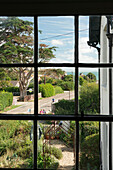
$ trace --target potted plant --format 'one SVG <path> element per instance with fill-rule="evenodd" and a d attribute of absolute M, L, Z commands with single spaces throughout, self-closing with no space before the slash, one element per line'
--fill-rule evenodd
<path fill-rule="evenodd" d="M 51 136 L 52 141 L 54 138 L 55 140 L 55 135 L 53 133 Z"/>
<path fill-rule="evenodd" d="M 57 139 L 59 139 L 59 135 L 60 133 L 61 132 L 57 131 L 56 136 Z"/>
<path fill-rule="evenodd" d="M 49 134 L 45 134 L 45 138 L 49 140 Z"/>

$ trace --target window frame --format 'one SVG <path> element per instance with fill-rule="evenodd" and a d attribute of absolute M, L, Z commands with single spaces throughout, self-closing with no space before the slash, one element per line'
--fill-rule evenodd
<path fill-rule="evenodd" d="M 0 64 L 0 67 L 33 67 L 34 69 L 34 114 L 30 115 L 31 114 L 25 114 L 27 115 L 22 114 L 16 115 L 18 114 L 12 114 L 14 115 L 8 114 L 8 115 L 4 113 L 0 115 L 0 120 L 33 120 L 34 124 L 34 137 L 33 135 L 34 141 L 34 153 L 33 151 L 34 157 L 34 168 L 32 169 L 37 169 L 37 139 L 37 121 L 40 120 L 74 120 L 76 123 L 76 170 L 79 170 L 79 122 L 82 121 L 90 121 L 109 122 L 110 126 L 109 131 L 110 136 L 112 133 L 111 126 L 112 128 L 113 115 L 109 114 L 110 115 L 90 115 L 78 114 L 78 78 L 79 68 L 85 67 L 89 68 L 93 67 L 98 68 L 113 68 L 113 63 L 90 63 L 79 63 L 78 60 L 78 46 L 79 40 L 78 42 L 79 36 L 79 16 L 81 16 L 77 14 L 75 15 L 74 13 L 75 21 L 75 57 L 75 63 L 72 64 L 68 63 L 58 63 L 60 64 L 54 63 L 41 63 L 41 64 L 37 62 L 38 60 L 38 23 L 37 19 L 39 15 L 29 15 L 33 17 L 34 17 L 34 63 L 30 64 Z M 75 114 L 73 115 L 42 115 L 38 114 L 38 104 L 37 106 L 38 100 L 38 67 L 74 67 L 75 69 Z M 109 93 L 110 103 L 110 109 L 111 107 L 110 114 L 112 111 L 112 103 L 111 98 L 112 100 L 112 95 L 113 94 Z M 112 169 L 112 153 L 110 153 L 109 158 L 110 161 L 109 168 Z M 110 73 L 109 76 L 109 84 L 111 90 L 112 80 L 112 73 Z M 109 142 L 109 151 L 112 150 L 112 136 Z M 66 16 L 64 15 L 54 15 L 52 14 L 48 16 Z M 30 16 L 28 15 L 22 15 L 23 17 L 26 16 Z M 100 79 L 100 74 L 99 76 L 99 81 Z M 100 81 L 99 83 L 99 88 L 100 86 Z M 9 169 L 11 168 L 7 168 L 5 169 Z M 17 16 L 18 18 L 18 15 L 14 15 Z"/>

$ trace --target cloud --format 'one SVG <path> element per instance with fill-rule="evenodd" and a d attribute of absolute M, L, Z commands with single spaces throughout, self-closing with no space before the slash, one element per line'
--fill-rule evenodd
<path fill-rule="evenodd" d="M 98 63 L 98 53 L 96 49 L 92 47 L 90 48 L 87 43 L 88 39 L 88 37 L 83 37 L 79 39 L 79 62 L 84 63 Z"/>
<path fill-rule="evenodd" d="M 60 40 L 52 40 L 51 43 L 53 45 L 63 45 L 63 42 Z"/>

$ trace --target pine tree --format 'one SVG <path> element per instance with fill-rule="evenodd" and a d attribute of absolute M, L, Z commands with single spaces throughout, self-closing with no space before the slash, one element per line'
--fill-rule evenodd
<path fill-rule="evenodd" d="M 28 21 L 23 21 L 23 20 L 16 17 L 6 17 L 8 18 L 4 18 L 0 19 L 0 63 L 6 64 L 21 63 L 32 63 L 33 61 L 33 39 L 32 35 L 33 29 L 33 23 Z M 27 93 L 27 88 L 31 79 L 31 76 L 33 72 L 33 68 L 24 67 L 21 67 L 17 68 L 13 68 L 13 72 L 14 70 L 19 76 L 19 82 L 20 94 L 20 98 L 23 98 Z"/>

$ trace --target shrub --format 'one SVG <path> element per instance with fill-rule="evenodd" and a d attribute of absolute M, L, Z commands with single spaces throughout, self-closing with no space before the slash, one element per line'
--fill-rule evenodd
<path fill-rule="evenodd" d="M 82 122 L 82 120 L 79 124 L 80 127 L 80 131 L 81 135 L 80 133 L 81 139 L 81 144 L 83 142 L 86 137 L 90 135 L 99 133 L 99 122 L 95 122 L 91 121 L 92 122 L 86 121 Z"/>
<path fill-rule="evenodd" d="M 95 74 L 94 74 L 90 72 L 85 76 L 89 77 L 90 80 L 95 81 L 96 81 L 96 77 Z"/>
<path fill-rule="evenodd" d="M 84 82 L 84 78 L 80 76 L 79 77 L 79 85 L 81 85 L 82 86 Z"/>
<path fill-rule="evenodd" d="M 54 86 L 55 92 L 55 94 L 63 93 L 63 91 L 61 87 L 60 86 L 56 86 L 55 88 Z"/>
<path fill-rule="evenodd" d="M 16 152 L 18 156 L 23 158 L 24 159 L 25 159 L 31 156 L 32 155 L 32 151 L 31 146 L 25 146 L 23 147 L 19 147 Z"/>
<path fill-rule="evenodd" d="M 54 95 L 55 95 L 55 91 L 53 86 L 51 84 L 47 83 L 48 84 L 40 84 L 39 87 L 39 92 L 43 93 L 42 94 L 42 97 L 50 97 Z"/>
<path fill-rule="evenodd" d="M 45 147 L 45 151 L 46 153 L 50 153 L 56 157 L 57 159 L 61 159 L 63 155 L 62 156 L 62 152 L 61 149 L 59 149 L 55 147 L 53 147 L 46 145 Z"/>
<path fill-rule="evenodd" d="M 2 110 L 8 106 L 12 105 L 13 99 L 13 94 L 8 92 L 0 92 L 0 109 Z"/>
<path fill-rule="evenodd" d="M 61 100 L 57 103 L 53 104 L 55 105 L 55 112 L 54 110 L 55 114 L 60 115 L 67 115 L 74 114 L 75 106 L 75 104 L 73 100 L 63 100 L 65 99 Z"/>
<path fill-rule="evenodd" d="M 65 82 L 62 82 L 61 85 L 60 85 L 63 90 L 68 90 L 69 91 L 74 89 L 74 83 L 69 81 Z"/>
<path fill-rule="evenodd" d="M 99 134 L 94 134 L 86 137 L 84 142 L 81 144 L 81 148 L 80 161 L 80 166 L 82 170 L 87 170 L 88 168 L 91 169 L 99 169 L 100 164 L 99 163 Z"/>
<path fill-rule="evenodd" d="M 79 110 L 80 112 L 89 113 L 99 113 L 99 89 L 98 84 L 94 83 L 84 83 L 82 87 L 80 89 L 80 95 L 79 106 Z"/>
<path fill-rule="evenodd" d="M 20 94 L 20 92 L 19 87 L 6 87 L 3 89 L 7 92 L 12 92 L 13 94 L 13 96 L 19 96 Z"/>

